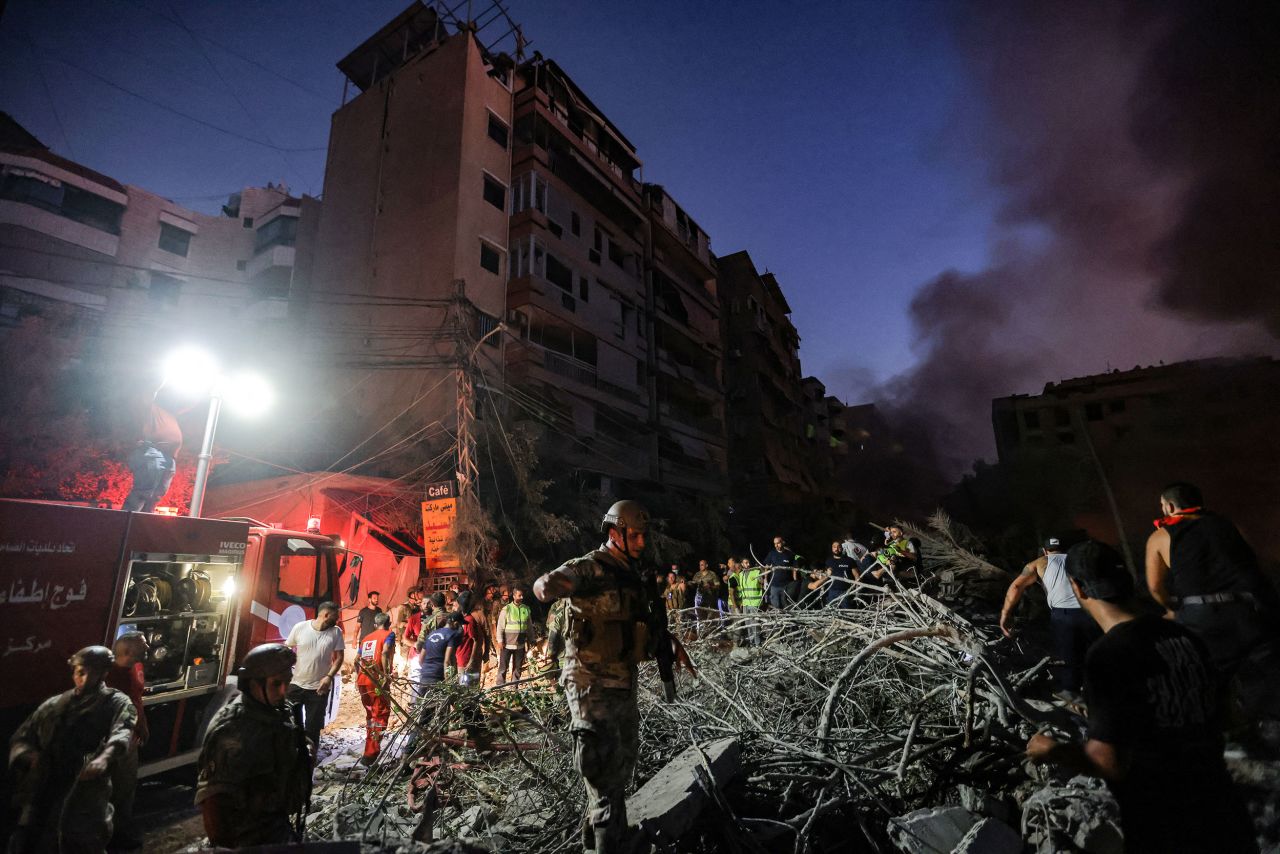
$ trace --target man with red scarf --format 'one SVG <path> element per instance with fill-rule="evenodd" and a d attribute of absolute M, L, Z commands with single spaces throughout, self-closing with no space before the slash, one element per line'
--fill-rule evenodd
<path fill-rule="evenodd" d="M 1146 545 L 1145 570 L 1150 594 L 1166 609 L 1167 615 L 1198 634 L 1209 649 L 1211 659 L 1224 681 L 1235 679 L 1237 696 L 1247 716 L 1280 716 L 1280 636 L 1277 629 L 1280 606 L 1273 588 L 1261 572 L 1255 552 L 1229 519 L 1206 509 L 1199 489 L 1188 482 L 1170 484 L 1160 495 L 1161 518 Z"/>

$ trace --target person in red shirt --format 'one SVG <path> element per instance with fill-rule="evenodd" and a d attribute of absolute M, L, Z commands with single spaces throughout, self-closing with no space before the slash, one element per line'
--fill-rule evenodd
<path fill-rule="evenodd" d="M 462 632 L 456 655 L 459 674 L 459 684 L 479 686 L 481 679 L 483 667 L 490 655 L 490 641 L 484 602 L 469 590 L 459 595 L 459 609 L 464 615 Z"/>
<path fill-rule="evenodd" d="M 375 630 L 359 642 L 356 668 L 358 673 L 357 686 L 362 703 L 366 710 L 366 741 L 361 763 L 371 766 L 380 753 L 382 735 L 389 723 L 391 707 L 390 700 L 390 678 L 395 647 L 395 635 L 389 630 L 390 618 L 385 612 L 374 616 Z"/>
<path fill-rule="evenodd" d="M 139 761 L 138 754 L 140 746 L 149 739 L 149 731 L 143 701 L 145 682 L 143 662 L 150 648 L 142 632 L 133 631 L 120 635 L 113 646 L 115 661 L 104 679 L 107 686 L 125 693 L 131 700 L 137 712 L 138 722 L 128 749 L 116 762 L 112 770 L 112 802 L 114 809 L 114 833 L 110 847 L 126 850 L 138 849 L 143 844 L 133 827 L 132 815 Z"/>

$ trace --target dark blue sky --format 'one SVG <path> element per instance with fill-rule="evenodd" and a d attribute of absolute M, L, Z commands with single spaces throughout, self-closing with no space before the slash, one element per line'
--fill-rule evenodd
<path fill-rule="evenodd" d="M 719 254 L 747 248 L 760 267 L 776 272 L 790 300 L 801 336 L 804 370 L 827 380 L 831 393 L 855 397 L 858 381 L 883 381 L 909 367 L 913 359 L 906 307 L 917 287 L 947 268 L 974 270 L 985 265 L 996 202 L 970 131 L 979 104 L 950 36 L 945 4 L 928 2 L 738 3 L 509 0 L 534 49 L 557 60 L 638 147 L 646 180 L 664 184 L 706 230 Z M 246 185 L 284 180 L 297 192 L 321 192 L 329 115 L 339 105 L 343 82 L 333 63 L 407 5 L 405 0 L 293 0 L 192 3 L 175 0 L 10 0 L 0 27 L 0 105 L 60 154 L 195 208 L 213 213 L 228 193 Z M 204 127 L 110 87 L 93 74 L 209 123 L 270 144 L 259 145 Z"/>

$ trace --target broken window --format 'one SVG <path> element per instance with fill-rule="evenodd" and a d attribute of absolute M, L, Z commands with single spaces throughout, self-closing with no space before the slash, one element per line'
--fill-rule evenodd
<path fill-rule="evenodd" d="M 183 229 L 161 222 L 158 245 L 161 250 L 184 257 L 188 255 L 191 237 L 191 233 Z"/>
<path fill-rule="evenodd" d="M 505 212 L 506 208 L 506 187 L 486 172 L 483 176 L 483 196 L 484 200 L 498 209 Z"/>
<path fill-rule="evenodd" d="M 573 289 L 573 270 L 552 254 L 547 252 L 546 259 L 546 279 L 566 291 L 572 293 Z"/>
<path fill-rule="evenodd" d="M 491 112 L 488 115 L 488 135 L 490 139 L 502 146 L 504 150 L 508 147 L 509 133 L 509 129 L 505 122 Z"/>
<path fill-rule="evenodd" d="M 480 248 L 480 266 L 484 269 L 496 275 L 500 275 L 502 266 L 501 255 L 500 251 L 487 242 L 482 240 Z"/>

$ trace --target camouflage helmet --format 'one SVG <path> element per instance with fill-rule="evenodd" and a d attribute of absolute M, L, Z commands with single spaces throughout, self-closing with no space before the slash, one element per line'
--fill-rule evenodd
<path fill-rule="evenodd" d="M 266 679 L 273 676 L 281 676 L 288 677 L 292 675 L 292 669 L 297 659 L 295 652 L 281 643 L 269 643 L 256 646 L 248 652 L 235 672 L 239 679 Z"/>
<path fill-rule="evenodd" d="M 93 645 L 82 648 L 71 656 L 68 660 L 68 665 L 72 667 L 81 666 L 100 673 L 104 673 L 114 664 L 115 658 L 113 652 L 105 646 Z"/>
<path fill-rule="evenodd" d="M 632 500 L 621 500 L 614 503 L 605 514 L 601 526 L 601 532 L 606 534 L 611 527 L 616 527 L 628 531 L 646 532 L 649 526 L 650 514 L 639 502 Z"/>

